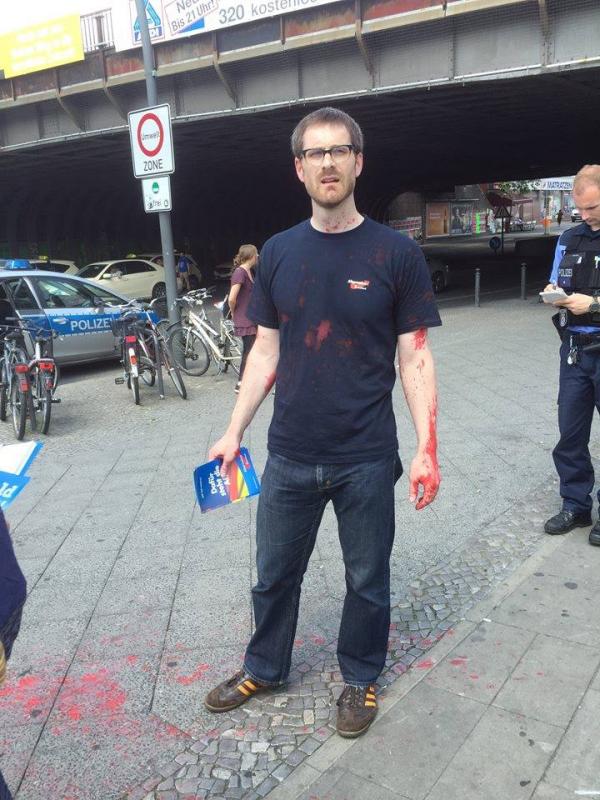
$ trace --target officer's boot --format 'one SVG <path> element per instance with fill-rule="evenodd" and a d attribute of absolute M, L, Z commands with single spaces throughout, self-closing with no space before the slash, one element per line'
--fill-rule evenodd
<path fill-rule="evenodd" d="M 591 545 L 600 546 L 600 520 L 598 520 L 591 529 L 589 535 L 589 542 Z"/>

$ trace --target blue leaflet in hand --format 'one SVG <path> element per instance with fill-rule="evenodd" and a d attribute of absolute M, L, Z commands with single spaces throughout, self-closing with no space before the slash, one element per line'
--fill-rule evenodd
<path fill-rule="evenodd" d="M 241 448 L 240 453 L 230 467 L 228 476 L 225 478 L 220 475 L 221 459 L 216 459 L 196 468 L 194 472 L 194 481 L 198 502 L 203 513 L 239 500 L 256 495 L 260 492 L 260 484 L 254 468 L 247 448 Z"/>

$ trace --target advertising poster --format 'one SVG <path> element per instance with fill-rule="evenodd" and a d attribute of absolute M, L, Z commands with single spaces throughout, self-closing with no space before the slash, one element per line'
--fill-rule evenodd
<path fill-rule="evenodd" d="M 8 33 L 0 36 L 0 67 L 6 79 L 83 60 L 84 56 L 80 20 L 79 15 L 69 15 Z"/>
<path fill-rule="evenodd" d="M 465 235 L 473 233 L 473 223 L 474 209 L 472 204 L 458 203 L 451 203 L 451 222 L 450 231 L 451 235 Z"/>
<path fill-rule="evenodd" d="M 450 204 L 445 202 L 432 202 L 426 204 L 426 237 L 445 236 L 449 235 Z"/>
<path fill-rule="evenodd" d="M 145 6 L 151 40 L 156 42 L 171 40 L 209 31 L 225 28 L 332 3 L 341 0 L 145 0 Z M 141 45 L 140 31 L 135 0 L 112 0 L 111 11 L 112 15 L 115 47 L 117 51 L 130 49 Z"/>

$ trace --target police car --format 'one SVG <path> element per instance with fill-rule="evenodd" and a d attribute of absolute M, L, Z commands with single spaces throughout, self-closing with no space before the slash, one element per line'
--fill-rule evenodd
<path fill-rule="evenodd" d="M 6 317 L 15 315 L 37 327 L 55 330 L 58 335 L 53 344 L 54 356 L 59 364 L 82 363 L 119 356 L 118 344 L 111 331 L 111 321 L 120 315 L 120 307 L 129 302 L 128 298 L 91 282 L 72 275 L 56 274 L 31 269 L 28 260 L 0 260 L 0 324 L 4 323 Z"/>

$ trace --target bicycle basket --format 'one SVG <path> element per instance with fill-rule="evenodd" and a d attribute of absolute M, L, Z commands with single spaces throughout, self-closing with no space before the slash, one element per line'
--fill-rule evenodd
<path fill-rule="evenodd" d="M 138 320 L 134 317 L 123 317 L 111 320 L 111 330 L 114 336 L 121 338 L 131 333 L 136 328 Z"/>

